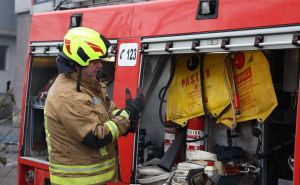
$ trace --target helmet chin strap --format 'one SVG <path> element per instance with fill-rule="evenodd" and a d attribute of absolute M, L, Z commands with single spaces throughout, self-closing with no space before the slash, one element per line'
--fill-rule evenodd
<path fill-rule="evenodd" d="M 82 68 L 80 65 L 78 69 L 77 68 L 78 74 L 77 84 L 76 88 L 77 92 L 81 92 L 80 88 L 81 80 L 81 76 Z"/>

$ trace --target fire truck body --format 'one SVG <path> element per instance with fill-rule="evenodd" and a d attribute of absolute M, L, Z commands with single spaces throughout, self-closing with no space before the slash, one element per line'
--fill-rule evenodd
<path fill-rule="evenodd" d="M 19 164 L 18 185 L 33 184 L 37 185 L 49 183 L 49 178 L 47 156 L 47 148 L 43 133 L 43 102 L 46 97 L 46 91 L 41 91 L 50 79 L 57 74 L 55 59 L 61 46 L 64 35 L 70 27 L 81 26 L 92 28 L 105 35 L 113 44 L 109 51 L 110 55 L 116 57 L 116 68 L 113 89 L 113 100 L 122 108 L 125 104 L 125 88 L 131 88 L 134 97 L 138 87 L 148 88 L 149 94 L 157 93 L 170 76 L 169 71 L 171 56 L 175 55 L 193 53 L 212 53 L 259 50 L 268 51 L 274 60 L 272 64 L 276 72 L 271 75 L 283 75 L 284 77 L 272 76 L 274 82 L 279 78 L 287 79 L 290 74 L 292 80 L 277 80 L 284 83 L 286 93 L 299 97 L 298 84 L 298 72 L 292 73 L 293 67 L 299 67 L 300 25 L 300 2 L 296 0 L 284 1 L 285 0 L 245 1 L 234 0 L 226 1 L 217 0 L 215 15 L 207 17 L 199 14 L 201 1 L 189 0 L 158 0 L 149 2 L 68 10 L 33 15 L 24 83 L 22 117 L 20 127 Z M 265 136 L 263 145 L 266 151 L 288 137 L 284 133 L 279 142 L 271 141 L 282 130 L 292 131 L 296 140 L 293 146 L 295 159 L 293 177 L 293 185 L 300 185 L 300 148 L 295 146 L 299 145 L 300 131 L 298 116 L 300 110 L 298 103 L 291 119 L 296 120 L 294 124 L 286 124 L 288 128 L 274 127 L 263 130 Z M 131 134 L 118 140 L 120 163 L 120 183 L 129 184 L 132 173 L 134 157 L 134 142 L 135 136 Z M 147 139 L 158 144 L 162 139 L 163 131 L 156 131 L 163 128 L 152 110 L 156 110 L 159 103 L 151 95 L 150 99 L 142 116 L 141 127 L 146 129 L 150 134 Z M 207 147 L 210 151 L 212 145 L 227 138 L 221 134 L 224 129 L 219 126 L 210 126 L 206 123 L 208 136 L 220 133 L 220 138 L 207 139 Z M 270 162 L 264 161 L 260 163 L 263 167 L 262 178 L 259 184 L 269 184 L 267 167 Z M 255 152 L 256 141 L 253 137 L 250 141 L 237 142 L 245 147 L 250 147 L 249 151 Z M 122 51 L 129 51 L 135 48 L 135 57 L 128 60 L 122 59 Z M 284 61 L 278 66 L 276 57 L 281 57 Z M 150 75 L 155 73 L 156 65 L 160 71 L 158 76 Z M 289 66 L 283 63 L 294 60 L 294 65 Z M 279 105 L 288 103 L 283 99 Z M 165 64 L 159 68 L 160 62 Z M 275 129 L 273 135 L 271 129 Z"/>

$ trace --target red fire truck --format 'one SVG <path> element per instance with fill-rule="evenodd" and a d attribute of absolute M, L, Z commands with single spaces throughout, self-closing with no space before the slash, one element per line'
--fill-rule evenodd
<path fill-rule="evenodd" d="M 280 179 L 284 179 L 296 185 L 300 185 L 300 121 L 298 115 L 300 111 L 298 100 L 300 96 L 298 89 L 300 50 L 300 0 L 267 0 L 251 1 L 229 0 L 158 0 L 154 1 L 57 11 L 33 15 L 27 56 L 23 95 L 18 164 L 18 185 L 40 185 L 49 184 L 48 156 L 44 130 L 43 108 L 47 93 L 47 85 L 57 73 L 55 59 L 61 48 L 64 35 L 69 28 L 81 26 L 92 28 L 105 35 L 111 41 L 112 45 L 109 49 L 109 55 L 116 58 L 115 75 L 110 94 L 113 100 L 122 108 L 125 104 L 125 89 L 129 88 L 135 97 L 135 91 L 139 86 L 147 90 L 148 98 L 145 110 L 142 112 L 140 127 L 146 131 L 145 142 L 150 141 L 153 146 L 160 146 L 164 138 L 164 128 L 159 119 L 159 105 L 161 100 L 158 96 L 160 90 L 167 82 L 170 75 L 171 62 L 174 57 L 184 54 L 206 55 L 212 53 L 232 53 L 250 51 L 263 51 L 267 57 L 278 102 L 278 105 L 261 127 L 261 152 L 267 154 L 256 163 L 261 167 L 258 183 L 263 185 L 278 184 Z M 120 184 L 130 184 L 132 173 L 137 173 L 134 169 L 137 158 L 136 142 L 139 138 L 133 133 L 119 139 L 118 144 L 120 172 Z M 213 144 L 226 144 L 226 126 L 215 124 L 215 120 L 206 117 L 205 133 L 209 136 L 205 139 L 206 151 L 212 151 Z M 233 139 L 235 143 L 245 148 L 250 155 L 255 154 L 257 138 L 251 135 L 248 139 L 238 138 Z M 287 167 L 289 158 L 294 161 L 293 171 Z M 243 127 L 249 124 L 237 123 Z"/>

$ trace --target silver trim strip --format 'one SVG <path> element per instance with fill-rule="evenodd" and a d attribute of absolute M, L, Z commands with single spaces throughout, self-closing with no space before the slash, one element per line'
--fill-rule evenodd
<path fill-rule="evenodd" d="M 231 48 L 244 47 L 254 47 L 254 44 L 228 44 L 230 45 L 225 45 L 226 48 Z"/>
<path fill-rule="evenodd" d="M 59 41 L 61 42 L 33 42 L 29 45 L 32 46 L 38 47 L 47 46 L 56 46 L 60 44 L 62 45 L 63 43 L 63 41 Z M 109 40 L 112 45 L 115 44 L 117 44 L 118 40 L 114 39 L 113 40 Z"/>
<path fill-rule="evenodd" d="M 292 44 L 291 40 L 290 42 L 288 41 L 283 41 L 281 42 L 265 42 L 259 43 L 259 46 L 264 46 L 279 45 L 285 45 Z"/>
<path fill-rule="evenodd" d="M 213 33 L 209 33 L 197 34 L 180 36 L 160 37 L 150 38 L 146 38 L 142 39 L 142 43 L 153 43 L 157 42 L 178 41 L 192 40 L 203 39 L 222 38 L 231 37 L 250 36 L 264 34 L 278 34 L 296 32 L 300 31 L 300 26 L 288 26 L 284 27 L 271 28 L 257 29 L 250 30 L 232 31 L 228 31 Z"/>
<path fill-rule="evenodd" d="M 278 49 L 299 48 L 300 40 L 297 40 L 297 45 L 293 41 L 295 34 L 300 34 L 300 26 L 287 26 L 285 27 L 270 28 L 260 29 L 246 30 L 236 31 L 232 31 L 213 33 L 205 33 L 201 34 L 185 35 L 162 37 L 146 38 L 142 39 L 142 47 L 145 47 L 145 49 L 142 48 L 143 53 L 147 55 L 168 54 L 193 53 L 220 52 L 225 51 L 227 52 L 247 50 L 274 49 Z M 165 47 L 168 42 L 171 42 L 171 47 L 166 50 Z M 192 45 L 195 44 L 200 44 L 192 49 Z M 229 42 L 224 45 L 224 41 Z M 257 38 L 257 36 L 262 36 L 261 38 Z"/>
<path fill-rule="evenodd" d="M 30 54 L 37 55 L 47 55 L 45 56 L 51 55 L 55 55 L 59 53 L 58 46 L 62 46 L 63 44 L 63 42 L 32 42 L 30 45 L 31 48 L 32 46 L 35 50 L 30 52 Z M 109 40 L 112 45 L 117 45 L 118 40 Z M 109 54 L 111 51 L 111 46 L 108 50 Z M 48 51 L 45 51 L 45 47 L 46 49 L 48 46 Z"/>
<path fill-rule="evenodd" d="M 211 46 L 198 46 L 194 48 L 198 50 L 203 49 L 216 49 L 222 47 L 219 45 L 213 45 Z"/>

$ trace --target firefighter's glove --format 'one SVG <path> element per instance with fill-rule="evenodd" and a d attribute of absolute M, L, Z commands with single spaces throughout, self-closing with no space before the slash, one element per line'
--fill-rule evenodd
<path fill-rule="evenodd" d="M 138 125 L 140 117 L 140 112 L 143 110 L 144 106 L 144 97 L 142 93 L 139 93 L 137 97 L 135 99 L 127 98 L 126 101 L 125 111 L 129 114 L 130 126 L 128 132 L 132 132 L 134 133 L 138 127 Z M 128 88 L 127 92 L 130 96 L 131 97 L 129 89 Z"/>
<path fill-rule="evenodd" d="M 144 98 L 143 94 L 139 94 L 135 99 L 128 99 L 126 100 L 126 104 L 125 108 L 126 112 L 130 115 L 129 116 L 130 121 L 137 120 L 139 120 L 139 115 L 142 110 L 143 110 L 144 106 Z"/>
<path fill-rule="evenodd" d="M 139 120 L 140 119 L 135 119 L 137 120 L 131 120 L 130 122 L 130 126 L 128 130 L 128 132 L 135 133 L 138 128 Z"/>

